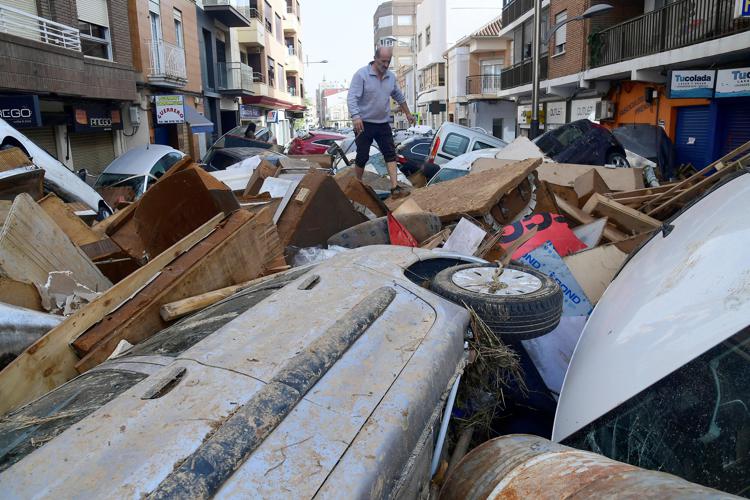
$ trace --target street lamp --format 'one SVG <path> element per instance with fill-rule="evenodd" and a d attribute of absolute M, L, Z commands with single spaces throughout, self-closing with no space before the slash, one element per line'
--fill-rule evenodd
<path fill-rule="evenodd" d="M 324 64 L 328 63 L 328 60 L 314 61 L 309 61 L 309 55 L 306 55 L 306 58 L 305 65 L 316 64 Z"/>
<path fill-rule="evenodd" d="M 530 138 L 533 139 L 539 135 L 539 122 L 538 118 L 539 96 L 540 74 L 541 22 L 541 6 L 542 0 L 535 0 L 534 12 L 535 20 L 534 24 L 533 47 L 534 54 L 533 59 L 532 104 L 532 119 L 530 127 Z M 543 44 L 547 45 L 556 31 L 569 22 L 587 19 L 601 14 L 613 8 L 611 4 L 598 4 L 590 7 L 579 16 L 574 17 L 558 23 L 552 28 L 544 39 Z"/>

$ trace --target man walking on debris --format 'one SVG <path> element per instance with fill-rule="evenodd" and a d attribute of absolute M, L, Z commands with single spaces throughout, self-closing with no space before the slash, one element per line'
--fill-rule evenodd
<path fill-rule="evenodd" d="M 361 180 L 369 157 L 369 150 L 374 139 L 376 141 L 387 165 L 391 183 L 391 195 L 395 198 L 406 196 L 407 192 L 397 184 L 396 152 L 390 124 L 390 97 L 397 102 L 411 124 L 416 122 L 408 107 L 405 97 L 399 88 L 394 73 L 388 70 L 392 56 L 392 47 L 377 47 L 374 60 L 356 72 L 351 81 L 348 96 L 348 106 L 356 137 L 355 141 L 357 149 L 355 164 L 357 178 Z"/>

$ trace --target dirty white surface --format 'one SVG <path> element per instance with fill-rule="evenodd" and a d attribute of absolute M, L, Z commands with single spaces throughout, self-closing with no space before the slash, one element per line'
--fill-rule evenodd
<path fill-rule="evenodd" d="M 471 222 L 465 218 L 461 219 L 443 246 L 446 251 L 452 251 L 466 255 L 474 255 L 479 246 L 482 242 L 487 233 L 486 231 Z"/>
<path fill-rule="evenodd" d="M 744 174 L 706 196 L 673 221 L 674 230 L 666 237 L 659 233 L 634 255 L 607 289 L 589 319 L 574 353 L 561 393 L 553 430 L 553 441 L 560 441 L 750 324 L 750 261 L 747 257 L 747 243 L 750 237 L 750 175 Z"/>
<path fill-rule="evenodd" d="M 463 361 L 463 338 L 468 320 L 466 311 L 407 280 L 402 269 L 422 258 L 439 257 L 440 253 L 403 247 L 373 246 L 343 253 L 310 271 L 320 277 L 316 286 L 304 291 L 297 287 L 308 276 L 303 276 L 246 311 L 175 359 L 155 355 L 153 363 L 164 367 L 0 474 L 0 490 L 5 498 L 140 498 L 152 490 L 240 405 L 246 403 L 287 361 L 317 338 L 352 307 L 380 287 L 387 286 L 398 291 L 395 300 L 318 383 L 218 492 L 218 497 L 308 498 L 323 490 L 344 498 L 386 496 L 404 469 L 420 435 Z M 157 399 L 141 400 L 141 396 L 159 379 L 179 365 L 187 369 L 185 376 L 173 389 Z M 114 361 L 121 368 L 140 359 L 120 358 Z"/>

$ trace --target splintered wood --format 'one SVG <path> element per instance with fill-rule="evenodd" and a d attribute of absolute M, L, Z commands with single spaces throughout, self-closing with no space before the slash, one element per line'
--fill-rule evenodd
<path fill-rule="evenodd" d="M 532 172 L 540 165 L 541 159 L 529 159 L 493 169 L 484 170 L 449 182 L 441 183 L 414 190 L 409 197 L 420 207 L 425 211 L 436 214 L 445 222 L 460 219 L 461 215 L 480 216 L 488 214 L 491 210 L 503 197 L 514 189 Z M 387 202 L 390 209 L 395 209 L 402 201 L 397 200 Z"/>

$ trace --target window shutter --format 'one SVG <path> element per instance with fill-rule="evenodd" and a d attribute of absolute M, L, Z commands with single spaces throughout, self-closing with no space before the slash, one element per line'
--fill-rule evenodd
<path fill-rule="evenodd" d="M 106 0 L 76 0 L 78 19 L 89 23 L 109 28 L 109 22 L 107 5 Z"/>

